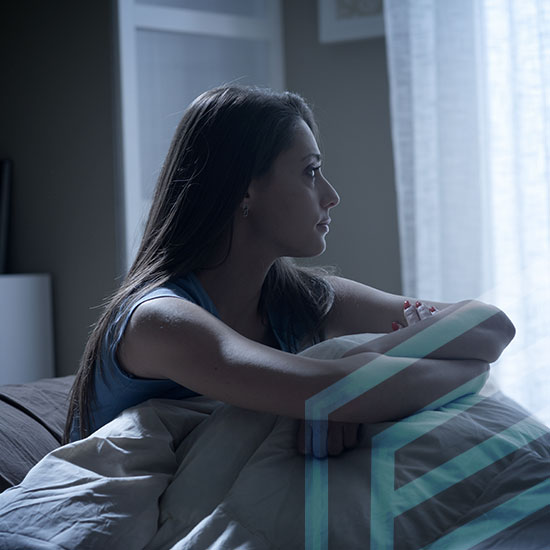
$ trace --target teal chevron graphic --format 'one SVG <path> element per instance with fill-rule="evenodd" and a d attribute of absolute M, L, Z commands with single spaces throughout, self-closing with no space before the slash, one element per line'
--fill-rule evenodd
<path fill-rule="evenodd" d="M 413 437 L 406 425 L 414 419 L 409 416 L 381 432 L 372 439 L 370 546 L 372 550 L 393 550 L 394 518 L 400 514 L 448 488 L 449 471 L 453 473 L 452 479 L 463 479 L 489 465 L 483 451 L 483 446 L 491 445 L 491 463 L 546 433 L 526 419 L 457 456 L 400 489 L 394 489 L 395 452 L 421 434 L 415 431 Z M 385 356 L 411 357 L 410 361 L 401 361 L 393 366 L 374 360 L 307 400 L 305 404 L 306 418 L 316 428 L 313 432 L 313 446 L 318 447 L 330 413 L 373 388 L 432 352 L 488 319 L 493 313 L 477 307 L 470 307 L 469 303 L 448 316 L 443 318 L 389 351 Z M 453 541 L 469 542 L 470 547 L 510 526 L 510 511 L 521 507 L 521 514 L 513 516 L 516 521 L 535 512 L 548 503 L 548 481 L 520 494 L 497 507 L 489 514 L 484 515 L 483 529 L 476 520 L 453 531 L 430 546 L 430 550 L 454 548 Z M 308 456 L 306 460 L 305 491 L 305 549 L 310 550 L 328 550 L 328 461 Z M 454 404 L 454 414 L 458 414 L 480 402 L 482 398 L 473 392 L 482 387 L 488 375 L 484 374 L 457 388 L 433 402 L 419 412 L 429 412 L 462 396 L 459 403 Z M 442 421 L 438 415 L 428 416 L 424 434 L 437 427 Z"/>
<path fill-rule="evenodd" d="M 535 424 L 526 418 L 430 471 L 399 489 L 394 490 L 394 459 L 396 451 L 420 435 L 416 432 L 412 433 L 407 428 L 407 418 L 374 436 L 372 444 L 371 496 L 371 549 L 393 550 L 394 518 L 443 491 L 458 479 L 464 479 L 549 432 L 541 425 Z M 548 480 L 518 495 L 484 515 L 483 528 L 479 527 L 479 521 L 473 521 L 443 537 L 430 546 L 430 550 L 461 548 L 468 548 L 498 533 L 514 523 L 548 505 Z M 460 404 L 453 405 L 453 414 L 457 415 L 480 402 L 482 398 L 476 395 L 469 395 L 461 399 Z M 426 433 L 450 419 L 448 415 L 442 420 L 435 413 L 431 419 L 428 412 L 428 419 L 424 419 Z M 485 448 L 492 450 L 490 460 Z M 506 511 L 515 511 L 512 516 Z"/>

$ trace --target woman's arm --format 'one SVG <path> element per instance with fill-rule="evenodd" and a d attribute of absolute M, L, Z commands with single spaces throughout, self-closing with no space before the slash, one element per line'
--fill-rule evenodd
<path fill-rule="evenodd" d="M 389 333 L 347 352 L 346 356 L 367 351 L 371 351 L 383 354 L 394 354 L 412 357 L 425 357 L 435 359 L 472 359 L 491 363 L 496 361 L 515 335 L 515 328 L 506 314 L 496 307 L 474 300 L 466 300 L 451 305 L 431 316 L 397 331 Z M 432 330 L 428 335 L 427 329 Z M 402 344 L 407 347 L 398 347 Z M 444 341 L 452 337 L 450 341 Z"/>
<path fill-rule="evenodd" d="M 473 313 L 483 315 L 483 309 L 492 317 L 480 324 L 465 331 L 463 335 L 445 347 L 434 351 L 429 357 L 442 359 L 457 358 L 477 359 L 494 363 L 514 336 L 515 328 L 507 316 L 496 307 L 473 300 L 464 301 L 457 304 L 438 302 L 392 294 L 342 277 L 330 277 L 329 280 L 335 291 L 334 303 L 325 321 L 325 333 L 327 339 L 347 334 L 370 333 L 385 334 L 379 339 L 371 342 L 360 349 L 385 353 L 422 330 L 436 320 L 423 320 L 420 325 L 393 332 L 392 321 L 405 325 L 404 304 L 406 298 L 413 305 L 417 300 L 429 308 L 433 306 L 439 310 L 435 318 L 440 319 L 459 309 L 466 304 L 472 304 L 477 311 Z M 467 311 L 462 311 L 454 320 L 458 323 L 466 317 Z"/>
<path fill-rule="evenodd" d="M 240 407 L 296 418 L 305 418 L 305 402 L 310 398 L 366 365 L 372 370 L 376 369 L 383 380 L 391 368 L 404 367 L 402 371 L 365 392 L 361 387 L 355 387 L 357 398 L 330 414 L 330 420 L 359 423 L 369 423 L 402 418 L 429 404 L 436 399 L 486 371 L 489 365 L 481 361 L 460 361 L 429 359 L 413 359 L 385 356 L 374 352 L 358 353 L 352 356 L 336 360 L 323 360 L 294 355 L 262 345 L 244 337 L 198 306 L 182 299 L 163 297 L 145 302 L 136 308 L 129 322 L 118 350 L 118 358 L 122 367 L 134 375 L 152 378 L 168 378 L 203 395 Z"/>
<path fill-rule="evenodd" d="M 335 299 L 325 321 L 325 333 L 327 339 L 349 334 L 370 333 L 387 333 L 392 331 L 392 322 L 395 321 L 406 325 L 403 307 L 406 299 L 412 304 L 419 300 L 429 307 L 433 306 L 440 311 L 454 304 L 448 303 L 431 301 L 389 293 L 343 277 L 332 276 L 327 278 L 335 291 Z"/>

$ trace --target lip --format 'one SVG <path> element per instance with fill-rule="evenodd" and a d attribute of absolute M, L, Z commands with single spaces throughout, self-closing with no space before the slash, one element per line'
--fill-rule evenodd
<path fill-rule="evenodd" d="M 320 227 L 322 231 L 327 232 L 331 231 L 330 230 L 329 223 L 330 225 L 330 218 L 324 220 L 317 224 L 317 227 Z"/>

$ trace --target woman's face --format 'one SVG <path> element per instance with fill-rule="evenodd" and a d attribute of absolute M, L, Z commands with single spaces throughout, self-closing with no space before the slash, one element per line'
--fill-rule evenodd
<path fill-rule="evenodd" d="M 279 155 L 266 175 L 252 182 L 248 191 L 249 197 L 246 202 L 249 207 L 249 215 L 246 219 L 251 231 L 260 241 L 262 246 L 271 246 L 276 256 L 304 257 L 317 256 L 326 249 L 325 237 L 329 230 L 329 210 L 339 203 L 339 197 L 335 190 L 321 173 L 321 156 L 315 139 L 310 129 L 304 121 L 300 121 L 296 129 L 291 147 Z"/>

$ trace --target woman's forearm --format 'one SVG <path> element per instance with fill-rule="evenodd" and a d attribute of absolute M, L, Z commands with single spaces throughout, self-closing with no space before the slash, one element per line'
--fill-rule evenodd
<path fill-rule="evenodd" d="M 413 357 L 426 357 L 434 359 L 471 359 L 490 363 L 495 362 L 515 335 L 515 328 L 506 314 L 494 306 L 473 300 L 468 300 L 453 304 L 429 318 L 415 324 L 382 336 L 346 353 L 347 356 L 359 351 L 371 351 L 382 354 Z"/>
<path fill-rule="evenodd" d="M 332 390 L 335 394 L 344 396 L 355 395 L 356 397 L 329 415 L 329 419 L 335 421 L 363 423 L 372 423 L 399 420 L 429 406 L 448 393 L 455 392 L 449 400 L 479 391 L 488 377 L 489 363 L 477 360 L 448 360 L 438 359 L 395 357 L 373 353 L 361 354 L 364 363 L 360 368 L 356 368 L 360 356 L 348 357 L 340 361 L 353 361 L 348 364 L 342 363 L 343 371 L 354 375 L 341 378 L 340 385 L 333 385 Z M 378 379 L 380 383 L 372 383 Z"/>

